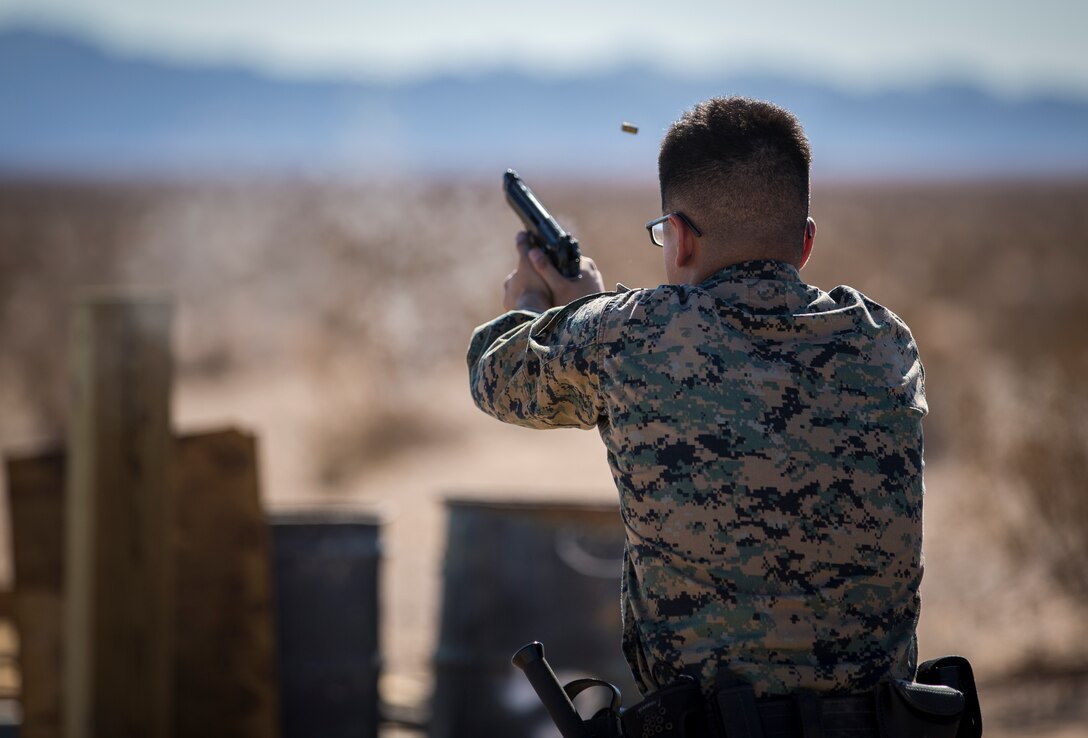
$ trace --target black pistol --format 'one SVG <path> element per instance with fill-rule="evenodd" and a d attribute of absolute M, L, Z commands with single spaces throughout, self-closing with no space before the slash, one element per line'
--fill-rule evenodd
<path fill-rule="evenodd" d="M 532 246 L 542 248 L 556 269 L 565 277 L 574 278 L 580 274 L 580 252 L 578 242 L 572 235 L 564 230 L 548 212 L 525 183 L 514 170 L 508 169 L 504 176 L 504 190 L 507 201 L 522 221 L 529 235 Z"/>
<path fill-rule="evenodd" d="M 617 687 L 600 679 L 577 679 L 565 686 L 561 685 L 544 656 L 544 648 L 540 642 L 535 641 L 524 646 L 513 655 L 512 664 L 522 670 L 561 734 L 565 738 L 619 738 L 622 734 L 619 719 L 622 697 Z M 611 691 L 611 700 L 609 706 L 601 709 L 589 720 L 582 720 L 572 701 L 578 694 L 591 687 L 603 687 Z"/>

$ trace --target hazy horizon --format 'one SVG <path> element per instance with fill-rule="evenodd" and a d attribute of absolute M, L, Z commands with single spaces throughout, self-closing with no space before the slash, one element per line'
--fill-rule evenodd
<path fill-rule="evenodd" d="M 301 6 L 293 3 L 237 0 L 228 3 L 146 4 L 115 0 L 6 0 L 0 8 L 0 28 L 33 27 L 76 35 L 119 53 L 201 64 L 231 64 L 286 78 L 342 78 L 392 82 L 486 73 L 504 69 L 549 78 L 571 77 L 633 67 L 646 67 L 689 77 L 758 72 L 829 84 L 851 91 L 957 83 L 970 84 L 1004 97 L 1055 95 L 1088 98 L 1088 55 L 1083 54 L 1079 30 L 1088 24 L 1088 5 L 1051 0 L 1031 4 L 968 2 L 951 5 L 928 0 L 906 7 L 841 0 L 816 7 L 792 0 L 769 7 L 740 6 L 699 0 L 677 9 L 641 2 L 580 4 L 572 0 L 560 0 L 532 9 L 484 0 L 472 0 L 452 6 L 427 0 L 396 7 L 323 0 Z"/>

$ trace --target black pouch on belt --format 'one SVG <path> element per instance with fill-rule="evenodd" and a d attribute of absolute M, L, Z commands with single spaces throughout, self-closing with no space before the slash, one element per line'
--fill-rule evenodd
<path fill-rule="evenodd" d="M 965 700 L 965 710 L 956 738 L 982 738 L 982 720 L 979 699 L 971 665 L 966 658 L 959 656 L 947 656 L 925 662 L 918 667 L 917 681 L 926 684 L 938 684 L 950 687 L 963 693 Z"/>
<path fill-rule="evenodd" d="M 942 685 L 926 685 L 903 680 L 887 680 L 879 684 L 876 690 L 876 707 L 880 738 L 957 738 L 960 721 L 964 713 L 965 700 L 962 692 Z"/>
<path fill-rule="evenodd" d="M 623 711 L 621 721 L 625 738 L 709 738 L 705 700 L 695 680 L 686 679 L 652 693 L 639 703 Z"/>

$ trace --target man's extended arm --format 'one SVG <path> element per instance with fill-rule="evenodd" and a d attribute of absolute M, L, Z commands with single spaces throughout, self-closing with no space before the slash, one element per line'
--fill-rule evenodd
<path fill-rule="evenodd" d="M 554 308 L 538 315 L 527 311 L 511 311 L 476 329 L 467 356 L 473 400 L 481 410 L 505 422 L 534 428 L 573 427 L 590 428 L 596 426 L 603 409 L 598 386 L 597 332 L 601 310 L 608 298 L 590 295 L 561 308 Z"/>
<path fill-rule="evenodd" d="M 517 236 L 518 265 L 504 282 L 504 307 L 510 311 L 475 330 L 467 355 L 473 399 L 481 410 L 505 422 L 536 428 L 596 426 L 601 406 L 597 385 L 596 339 L 600 304 L 593 310 L 594 295 L 603 292 L 603 280 L 592 259 L 582 257 L 579 278 L 565 279 L 539 250 L 531 248 L 526 232 Z"/>

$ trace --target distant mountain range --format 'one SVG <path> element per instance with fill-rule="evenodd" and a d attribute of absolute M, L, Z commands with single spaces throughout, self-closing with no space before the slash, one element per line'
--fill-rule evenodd
<path fill-rule="evenodd" d="M 71 174 L 112 176 L 300 173 L 392 178 L 421 174 L 491 176 L 511 165 L 527 176 L 654 177 L 658 140 L 670 121 L 696 101 L 715 94 L 742 94 L 769 99 L 793 110 L 803 122 L 813 143 L 815 176 L 894 179 L 922 177 L 1031 176 L 1088 176 L 1088 100 L 1047 97 L 1007 100 L 963 84 L 853 94 L 824 85 L 776 77 L 723 73 L 715 78 L 681 78 L 644 68 L 578 78 L 543 79 L 501 70 L 472 77 L 440 78 L 396 85 L 337 79 L 305 81 L 276 78 L 238 67 L 185 65 L 155 59 L 124 57 L 70 36 L 25 29 L 0 31 L 0 174 Z M 620 131 L 623 120 L 641 127 L 635 136 Z"/>

